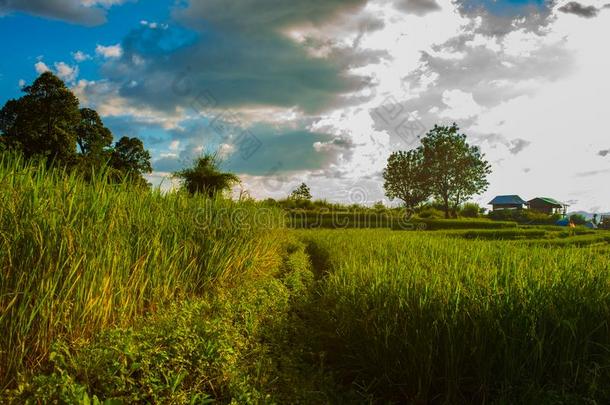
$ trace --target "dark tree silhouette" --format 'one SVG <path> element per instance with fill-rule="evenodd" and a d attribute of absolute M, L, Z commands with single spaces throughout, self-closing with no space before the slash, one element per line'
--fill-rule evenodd
<path fill-rule="evenodd" d="M 112 147 L 113 134 L 105 127 L 97 112 L 88 108 L 79 109 L 78 100 L 59 78 L 49 72 L 40 75 L 32 85 L 24 88 L 25 95 L 17 100 L 9 100 L 0 111 L 0 150 L 11 149 L 21 152 L 26 159 L 44 157 L 49 163 L 60 164 L 83 174 L 86 178 L 106 164 L 110 165 L 110 180 L 122 181 L 127 179 L 139 184 L 147 184 L 141 174 L 152 171 L 149 152 L 145 150 L 142 141 L 136 138 L 122 138 Z"/>
<path fill-rule="evenodd" d="M 75 129 L 80 119 L 80 113 L 78 107 L 78 100 L 62 81 L 49 71 L 40 75 L 31 86 L 23 88 L 25 95 L 19 99 L 8 101 L 0 112 L 0 129 L 6 145 L 11 148 L 20 150 L 26 158 L 39 157 L 44 157 L 56 162 L 67 163 L 73 161 L 76 155 L 76 136 Z"/>
<path fill-rule="evenodd" d="M 184 188 L 191 194 L 195 194 L 199 193 L 211 197 L 229 189 L 240 181 L 238 177 L 231 173 L 222 172 L 219 167 L 220 163 L 217 154 L 206 154 L 197 158 L 194 162 L 193 166 L 174 173 L 174 177 L 181 180 Z"/>
<path fill-rule="evenodd" d="M 135 175 L 139 176 L 144 173 L 148 173 L 152 172 L 152 167 L 150 161 L 150 153 L 144 149 L 144 146 L 141 140 L 137 138 L 122 137 L 115 145 L 111 157 L 111 166 L 124 174 Z"/>
<path fill-rule="evenodd" d="M 105 127 L 101 119 L 96 111 L 88 108 L 82 108 L 80 111 L 80 121 L 76 127 L 77 143 L 81 154 L 85 156 L 103 156 L 111 146 L 113 138 L 111 131 Z"/>

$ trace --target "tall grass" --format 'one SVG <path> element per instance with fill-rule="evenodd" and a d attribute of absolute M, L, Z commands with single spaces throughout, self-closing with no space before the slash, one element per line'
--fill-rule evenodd
<path fill-rule="evenodd" d="M 380 230 L 346 230 L 341 232 L 320 230 L 298 233 L 308 243 L 314 265 L 325 274 L 321 286 L 317 326 L 321 328 L 319 349 L 328 352 L 329 363 L 339 370 L 347 381 L 353 381 L 385 400 L 415 403 L 509 402 L 518 403 L 589 400 L 607 403 L 610 393 L 607 383 L 610 378 L 610 255 L 607 250 L 572 247 L 549 249 L 544 246 L 528 246 L 519 242 L 462 240 L 438 233 L 419 232 L 409 233 Z"/>
<path fill-rule="evenodd" d="M 26 164 L 19 158 L 0 154 L 0 332 L 0 388 L 13 381 L 17 371 L 36 367 L 45 357 L 52 341 L 58 337 L 78 339 L 110 325 L 124 325 L 135 316 L 182 295 L 201 293 L 219 283 L 229 283 L 255 269 L 277 265 L 281 233 L 268 230 L 283 222 L 280 212 L 267 209 L 262 219 L 255 204 L 240 204 L 220 199 L 193 198 L 179 193 L 164 195 L 157 191 L 134 188 L 127 184 L 110 185 L 102 172 L 90 183 L 75 175 L 46 169 L 44 165 Z"/>

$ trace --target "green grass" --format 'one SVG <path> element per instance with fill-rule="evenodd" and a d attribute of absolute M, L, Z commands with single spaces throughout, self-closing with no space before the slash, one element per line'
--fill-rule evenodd
<path fill-rule="evenodd" d="M 329 212 L 317 211 L 297 211 L 287 213 L 287 227 L 301 229 L 340 229 L 363 228 L 390 228 L 396 230 L 420 230 L 471 229 L 493 229 L 516 228 L 517 222 L 495 221 L 484 219 L 429 219 L 417 218 L 407 219 L 399 213 L 345 211 Z"/>
<path fill-rule="evenodd" d="M 517 227 L 515 223 L 480 220 L 421 220 L 429 231 L 397 232 L 393 223 L 379 223 L 387 229 L 285 229 L 283 212 L 256 204 L 204 199 L 108 184 L 101 173 L 92 183 L 39 165 L 27 165 L 4 154 L 0 164 L 0 400 L 21 403 L 148 403 L 232 403 L 610 403 L 610 236 L 608 232 L 550 227 Z M 373 218 L 345 214 L 324 219 L 334 228 L 369 226 Z M 309 228 L 312 216 L 303 219 Z"/>
<path fill-rule="evenodd" d="M 325 276 L 321 282 L 317 325 L 322 329 L 318 349 L 327 351 L 330 364 L 342 373 L 346 381 L 354 381 L 379 399 L 402 402 L 426 403 L 499 402 L 520 403 L 594 400 L 605 404 L 610 398 L 610 391 L 606 383 L 610 377 L 610 272 L 608 251 L 569 246 L 558 249 L 528 246 L 522 242 L 462 240 L 437 232 L 406 233 L 383 230 L 347 230 L 343 231 L 301 231 L 300 237 L 308 243 L 313 262 Z"/>
<path fill-rule="evenodd" d="M 136 320 L 127 328 L 115 328 L 102 332 L 93 340 L 68 343 L 60 341 L 53 344 L 49 364 L 35 376 L 24 375 L 17 389 L 11 391 L 5 399 L 19 403 L 80 403 L 85 401 L 113 403 L 148 403 L 203 404 L 212 402 L 231 403 L 351 403 L 359 401 L 348 391 L 342 391 L 316 360 L 306 361 L 310 333 L 299 317 L 306 309 L 314 279 L 303 245 L 293 242 L 287 243 L 282 264 L 230 289 L 218 289 L 197 298 L 172 303 L 166 308 Z"/>
<path fill-rule="evenodd" d="M 0 268 L 0 388 L 14 380 L 15 372 L 26 369 L 34 369 L 46 359 L 53 341 L 59 338 L 72 340 L 87 337 L 104 328 L 116 325 L 127 325 L 131 319 L 179 297 L 202 294 L 215 285 L 237 282 L 243 275 L 278 265 L 282 231 L 270 232 L 268 228 L 278 227 L 283 220 L 279 211 L 266 209 L 265 214 L 271 218 L 261 218 L 256 204 L 239 204 L 224 200 L 206 200 L 179 194 L 162 195 L 158 192 L 135 189 L 126 184 L 110 186 L 102 174 L 90 184 L 77 177 L 54 170 L 49 171 L 42 165 L 27 165 L 5 154 L 0 156 Z"/>

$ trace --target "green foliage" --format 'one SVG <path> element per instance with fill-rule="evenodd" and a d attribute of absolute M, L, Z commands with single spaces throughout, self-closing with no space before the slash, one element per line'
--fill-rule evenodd
<path fill-rule="evenodd" d="M 449 127 L 436 125 L 421 139 L 421 147 L 406 152 L 402 151 L 396 152 L 389 157 L 388 162 L 383 174 L 386 194 L 391 199 L 397 198 L 402 199 L 409 213 L 431 196 L 441 201 L 445 218 L 449 218 L 451 209 L 455 217 L 459 206 L 473 196 L 486 190 L 488 184 L 487 175 L 491 173 L 491 168 L 478 147 L 469 145 L 466 141 L 466 135 L 460 134 L 458 126 L 454 124 Z"/>
<path fill-rule="evenodd" d="M 269 231 L 282 225 L 283 217 L 278 210 L 268 209 L 261 213 L 256 203 L 240 204 L 220 199 L 191 198 L 183 193 L 164 195 L 157 191 L 135 188 L 126 183 L 109 184 L 106 173 L 100 173 L 89 182 L 76 175 L 18 160 L 4 153 L 0 158 L 0 266 L 2 272 L 0 283 L 0 365 L 0 386 L 11 379 L 17 370 L 32 367 L 46 357 L 51 343 L 59 337 L 87 336 L 107 326 L 125 322 L 182 294 L 201 294 L 214 284 L 231 282 L 255 269 L 276 266 L 281 233 Z M 241 215 L 237 218 L 232 215 L 238 208 Z"/>
<path fill-rule="evenodd" d="M 392 153 L 388 159 L 387 165 L 383 172 L 385 194 L 392 200 L 397 198 L 403 202 L 406 208 L 408 213 L 411 213 L 415 208 L 428 199 L 431 193 L 429 186 L 430 180 L 425 169 L 423 150 L 420 148 L 408 151 L 399 151 Z"/>
<path fill-rule="evenodd" d="M 393 229 L 404 229 L 409 230 L 413 229 L 422 230 L 434 230 L 457 229 L 491 229 L 514 228 L 518 225 L 514 222 L 498 221 L 492 221 L 484 219 L 428 219 L 422 218 L 420 219 L 414 219 L 411 222 L 412 227 L 398 227 L 394 226 Z"/>
<path fill-rule="evenodd" d="M 444 203 L 445 216 L 449 218 L 449 211 L 452 206 L 454 210 L 461 204 L 473 196 L 486 190 L 488 185 L 487 175 L 491 173 L 491 168 L 478 147 L 469 145 L 466 141 L 466 135 L 460 134 L 458 126 L 454 123 L 451 127 L 437 125 L 422 138 L 421 152 L 423 156 L 424 170 L 427 174 L 430 192 Z"/>
<path fill-rule="evenodd" d="M 289 198 L 292 200 L 303 201 L 311 201 L 312 197 L 310 189 L 305 183 L 301 183 L 295 190 L 293 190 Z"/>
<path fill-rule="evenodd" d="M 483 241 L 454 239 L 451 233 L 399 233 L 386 230 L 348 230 L 343 231 L 302 231 L 301 237 L 309 243 L 313 261 L 326 275 L 320 289 L 317 326 L 321 329 L 316 347 L 327 352 L 327 367 L 335 369 L 346 383 L 362 387 L 375 396 L 375 402 L 412 403 L 607 403 L 610 399 L 610 391 L 604 382 L 610 377 L 610 331 L 606 320 L 610 317 L 609 270 L 610 249 L 564 246 L 555 250 L 529 244 L 535 241 Z M 566 241 L 597 236 L 583 235 L 552 240 Z M 495 233 L 517 232 L 509 230 Z"/>
<path fill-rule="evenodd" d="M 459 212 L 460 216 L 471 218 L 477 218 L 480 216 L 482 209 L 478 204 L 474 203 L 466 203 L 461 206 Z"/>
<path fill-rule="evenodd" d="M 103 161 L 107 156 L 108 149 L 111 147 L 113 136 L 110 130 L 105 127 L 101 119 L 96 111 L 88 108 L 80 108 L 80 121 L 76 127 L 76 140 L 82 155 L 88 157 L 93 157 Z"/>
<path fill-rule="evenodd" d="M 421 209 L 417 211 L 416 216 L 417 218 L 428 219 L 439 219 L 444 218 L 444 212 L 438 209 L 429 206 Z"/>
<path fill-rule="evenodd" d="M 400 227 L 408 223 L 407 219 L 402 216 L 398 213 L 388 212 L 378 212 L 371 210 L 366 211 L 338 211 L 334 212 L 312 211 L 293 211 L 288 213 L 287 218 L 287 225 L 292 228 L 329 228 L 334 229 L 357 228 L 385 228 Z"/>
<path fill-rule="evenodd" d="M 219 171 L 220 162 L 217 154 L 212 154 L 208 153 L 197 158 L 194 163 L 193 167 L 184 169 L 173 174 L 175 178 L 182 180 L 183 186 L 190 194 L 195 194 L 199 193 L 209 197 L 216 196 L 229 189 L 234 185 L 239 182 L 239 178 L 233 174 Z"/>
<path fill-rule="evenodd" d="M 489 212 L 488 217 L 493 220 L 506 221 L 514 221 L 522 224 L 537 225 L 554 225 L 557 221 L 561 219 L 561 215 L 558 214 L 550 215 L 533 210 L 498 210 Z"/>
<path fill-rule="evenodd" d="M 88 108 L 78 109 L 78 100 L 59 78 L 46 71 L 30 86 L 24 88 L 25 95 L 17 100 L 9 100 L 0 112 L 0 151 L 7 149 L 20 153 L 28 160 L 40 160 L 78 173 L 90 180 L 109 163 L 114 169 L 108 174 L 107 179 L 116 183 L 127 181 L 137 185 L 148 185 L 141 174 L 151 172 L 150 155 L 139 139 L 124 137 L 112 147 L 112 133 L 104 125 L 96 111 Z"/>
<path fill-rule="evenodd" d="M 80 121 L 80 113 L 78 107 L 78 100 L 59 78 L 49 72 L 45 72 L 30 85 L 23 89 L 25 95 L 17 100 L 9 100 L 0 111 L 0 131 L 10 147 L 22 151 L 26 158 L 41 157 L 64 164 L 70 163 L 76 158 L 76 134 L 74 130 Z"/>
<path fill-rule="evenodd" d="M 587 223 L 587 220 L 584 215 L 580 214 L 573 214 L 569 216 L 570 220 L 570 221 L 576 225 L 583 225 Z"/>
<path fill-rule="evenodd" d="M 227 403 L 311 403 L 346 402 L 338 397 L 340 390 L 330 377 L 307 361 L 308 341 L 311 336 L 301 317 L 307 311 L 314 282 L 309 259 L 302 244 L 295 241 L 287 241 L 280 266 L 230 288 L 214 290 L 200 298 L 172 303 L 169 307 L 135 322 L 131 327 L 111 329 L 102 333 L 92 341 L 69 345 L 59 341 L 53 345 L 47 372 L 36 375 L 23 374 L 18 388 L 11 391 L 10 396 L 17 402 L 78 403 L 87 398 L 106 403 L 150 403 L 201 404 L 214 402 Z"/>

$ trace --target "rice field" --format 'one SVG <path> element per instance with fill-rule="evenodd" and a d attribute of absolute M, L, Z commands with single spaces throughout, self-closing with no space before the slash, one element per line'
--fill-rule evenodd
<path fill-rule="evenodd" d="M 387 230 L 317 230 L 298 234 L 308 245 L 314 266 L 324 275 L 319 288 L 319 325 L 325 325 L 324 341 L 318 348 L 327 351 L 330 362 L 348 379 L 381 400 L 415 403 L 527 403 L 563 401 L 597 401 L 603 403 L 609 400 L 610 358 L 610 252 L 607 248 L 607 239 L 600 244 L 581 247 L 579 240 L 590 239 L 591 235 L 573 236 L 557 247 L 528 245 L 530 241 L 468 240 L 456 237 L 455 233 L 415 232 L 395 232 Z"/>
<path fill-rule="evenodd" d="M 0 400 L 77 403 L 91 399 L 129 402 L 312 403 L 604 403 L 610 402 L 610 233 L 581 228 L 525 227 L 482 220 L 466 221 L 429 222 L 431 231 L 392 229 L 387 222 L 374 229 L 289 229 L 291 222 L 282 212 L 257 203 L 193 197 L 180 193 L 164 194 L 123 184 L 111 185 L 100 172 L 93 182 L 3 155 L 0 166 Z"/>

